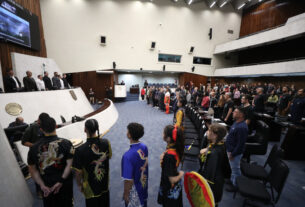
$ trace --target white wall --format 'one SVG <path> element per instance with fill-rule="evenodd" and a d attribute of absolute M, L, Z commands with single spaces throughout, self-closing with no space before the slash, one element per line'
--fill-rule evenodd
<path fill-rule="evenodd" d="M 220 9 L 216 7 L 212 9 L 208 8 L 204 2 L 189 6 L 181 1 L 174 3 L 169 0 L 140 1 L 128 0 L 71 0 L 67 1 L 59 0 L 41 0 L 42 19 L 48 56 L 56 61 L 63 72 L 76 72 L 112 68 L 112 62 L 115 61 L 118 69 L 139 70 L 139 68 L 161 71 L 164 63 L 158 63 L 158 52 L 182 55 L 182 64 L 166 64 L 166 71 L 191 71 L 193 56 L 211 57 L 214 51 L 215 45 L 235 39 L 239 36 L 241 17 L 229 4 Z M 195 73 L 203 75 L 211 75 L 214 64 L 212 61 L 212 66 L 196 66 Z M 105 35 L 107 39 L 107 47 L 99 44 L 101 35 Z M 154 51 L 149 50 L 151 41 L 156 41 L 156 47 Z M 208 39 L 209 28 L 213 28 L 213 40 Z M 195 46 L 194 55 L 188 55 L 191 46 Z M 234 30 L 234 34 L 227 34 L 228 29 Z"/>
<path fill-rule="evenodd" d="M 60 69 L 54 60 L 49 58 L 45 58 L 28 55 L 17 53 L 11 53 L 12 63 L 15 76 L 17 76 L 23 86 L 23 77 L 25 77 L 28 70 L 32 72 L 32 77 L 36 80 L 38 75 L 43 75 L 44 71 L 46 71 L 49 73 L 49 77 L 52 78 L 54 72 L 59 72 L 57 73 L 62 74 L 61 70 Z M 42 65 L 45 64 L 45 66 Z"/>
<path fill-rule="evenodd" d="M 0 196 L 1 206 L 18 207 L 22 206 L 23 207 L 31 207 L 33 203 L 33 198 L 18 164 L 17 163 L 15 156 L 13 152 L 6 136 L 0 123 L 0 158 L 1 156 L 0 165 L 0 173 L 1 181 Z"/>
<path fill-rule="evenodd" d="M 118 75 L 118 79 L 119 83 L 123 80 L 124 80 L 126 87 L 127 91 L 129 91 L 130 87 L 133 85 L 139 84 L 140 89 L 142 87 L 143 87 L 145 79 L 146 81 L 147 79 L 148 83 L 175 83 L 175 81 L 179 82 L 179 75 L 177 74 L 163 73 L 165 74 L 156 73 L 158 74 L 142 73 L 144 74 L 138 73 L 140 74 L 120 74 Z"/>
<path fill-rule="evenodd" d="M 292 17 L 288 19 L 287 23 L 283 26 L 253 35 L 232 41 L 217 45 L 215 49 L 214 54 L 220 54 L 237 50 L 246 49 L 250 47 L 258 46 L 263 44 L 270 43 L 284 39 L 296 37 L 300 35 L 305 33 L 305 16 L 304 14 L 293 17 Z"/>

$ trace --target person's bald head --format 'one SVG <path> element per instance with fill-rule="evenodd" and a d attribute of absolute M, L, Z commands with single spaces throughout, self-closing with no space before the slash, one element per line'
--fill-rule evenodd
<path fill-rule="evenodd" d="M 20 124 L 24 123 L 24 121 L 23 117 L 17 117 L 16 119 L 16 123 Z"/>
<path fill-rule="evenodd" d="M 232 93 L 230 92 L 226 92 L 224 98 L 225 96 L 225 100 L 229 100 L 232 96 Z"/>

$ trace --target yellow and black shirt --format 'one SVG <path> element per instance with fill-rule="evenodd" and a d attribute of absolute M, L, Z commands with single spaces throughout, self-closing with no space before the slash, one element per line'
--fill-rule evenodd
<path fill-rule="evenodd" d="M 72 167 L 74 169 L 82 172 L 83 176 L 83 192 L 86 199 L 88 199 L 101 196 L 104 193 L 108 192 L 109 188 L 108 189 L 109 181 L 109 160 L 112 156 L 112 152 L 110 142 L 106 139 L 101 139 L 96 137 L 94 138 L 87 138 L 87 142 L 79 147 L 75 151 Z"/>

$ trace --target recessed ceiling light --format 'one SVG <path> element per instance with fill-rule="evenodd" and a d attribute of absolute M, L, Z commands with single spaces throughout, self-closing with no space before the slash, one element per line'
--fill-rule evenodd
<path fill-rule="evenodd" d="M 214 0 L 210 6 L 211 9 L 216 3 L 216 0 L 215 2 Z"/>
<path fill-rule="evenodd" d="M 242 8 L 247 4 L 245 3 L 244 3 L 238 7 L 238 10 Z"/>
<path fill-rule="evenodd" d="M 220 6 L 220 8 L 224 6 L 227 2 L 228 1 L 224 1 Z"/>
<path fill-rule="evenodd" d="M 191 4 L 193 0 L 189 0 L 188 5 L 190 5 Z"/>

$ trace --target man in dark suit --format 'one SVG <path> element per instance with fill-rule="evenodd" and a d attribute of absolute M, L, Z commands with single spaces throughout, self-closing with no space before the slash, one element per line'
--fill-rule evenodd
<path fill-rule="evenodd" d="M 17 77 L 14 76 L 14 73 L 12 69 L 10 69 L 8 70 L 8 74 L 5 78 L 4 76 L 4 84 L 5 92 L 9 93 L 12 92 L 17 92 L 21 90 L 21 84 Z"/>
<path fill-rule="evenodd" d="M 59 90 L 61 87 L 61 85 L 58 73 L 56 72 L 54 72 L 54 75 L 52 79 L 53 85 L 54 90 Z"/>
<path fill-rule="evenodd" d="M 46 90 L 52 90 L 53 88 L 51 80 L 48 76 L 48 72 L 46 70 L 44 73 L 43 82 L 44 80 Z"/>
<path fill-rule="evenodd" d="M 69 89 L 70 87 L 70 86 L 66 78 L 67 77 L 66 74 L 63 74 L 63 78 L 62 78 L 64 85 L 65 89 Z"/>
<path fill-rule="evenodd" d="M 38 91 L 38 89 L 35 81 L 33 77 L 32 79 L 32 72 L 30 71 L 26 71 L 26 74 L 27 76 L 23 78 L 23 82 L 25 89 L 25 91 Z"/>

